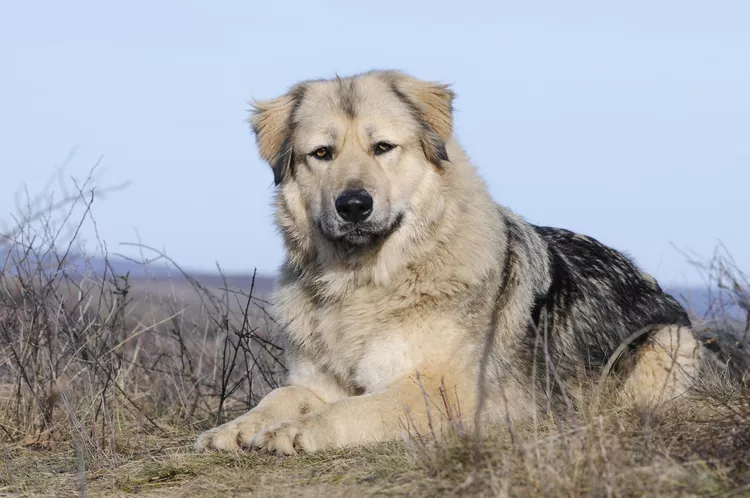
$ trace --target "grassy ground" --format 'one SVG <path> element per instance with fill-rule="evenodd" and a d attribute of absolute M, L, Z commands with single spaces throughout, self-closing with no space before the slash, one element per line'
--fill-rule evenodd
<path fill-rule="evenodd" d="M 294 457 L 251 454 L 195 454 L 192 449 L 195 434 L 186 431 L 169 433 L 141 427 L 129 434 L 117 434 L 114 449 L 102 448 L 94 455 L 75 447 L 70 440 L 41 448 L 20 444 L 6 444 L 0 480 L 0 495 L 69 496 L 79 494 L 82 487 L 90 496 L 206 496 L 229 495 L 276 496 L 365 496 L 374 495 L 419 496 L 467 495 L 486 496 L 750 496 L 750 406 L 747 392 L 723 390 L 700 394 L 701 398 L 663 415 L 605 412 L 578 425 L 502 428 L 483 443 L 456 434 L 438 443 L 431 439 L 389 443 L 353 450 L 332 451 Z"/>

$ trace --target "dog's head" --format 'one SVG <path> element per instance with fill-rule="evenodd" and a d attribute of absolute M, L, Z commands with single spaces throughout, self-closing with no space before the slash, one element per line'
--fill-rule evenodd
<path fill-rule="evenodd" d="M 315 236 L 335 248 L 345 248 L 349 253 L 378 245 L 408 224 L 426 223 L 438 213 L 421 213 L 417 221 L 410 213 L 434 203 L 440 177 L 450 162 L 445 146 L 452 134 L 452 110 L 453 92 L 445 85 L 416 79 L 396 71 L 374 71 L 347 78 L 301 82 L 278 98 L 254 103 L 250 120 L 262 158 L 271 165 L 278 190 L 277 205 L 281 211 L 281 225 L 299 230 L 301 224 L 318 233 L 298 234 L 295 238 Z"/>

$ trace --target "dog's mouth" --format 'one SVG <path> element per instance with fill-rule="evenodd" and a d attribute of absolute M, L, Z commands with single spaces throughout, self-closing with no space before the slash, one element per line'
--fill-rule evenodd
<path fill-rule="evenodd" d="M 404 214 L 400 212 L 390 223 L 386 224 L 370 222 L 350 223 L 344 224 L 332 229 L 325 226 L 322 222 L 318 222 L 318 226 L 321 232 L 328 240 L 345 249 L 360 248 L 364 248 L 376 245 L 382 242 L 398 229 L 403 222 Z"/>

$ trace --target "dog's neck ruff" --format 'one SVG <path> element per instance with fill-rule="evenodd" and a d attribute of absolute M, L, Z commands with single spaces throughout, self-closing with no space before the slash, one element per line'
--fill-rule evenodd
<path fill-rule="evenodd" d="M 459 245 L 456 238 L 467 237 L 463 229 L 465 225 L 460 203 L 446 206 L 446 212 L 431 225 L 423 226 L 420 231 L 408 230 L 409 221 L 407 215 L 401 223 L 401 229 L 394 230 L 376 246 L 349 248 L 350 252 L 339 250 L 331 251 L 335 246 L 322 237 L 316 241 L 322 248 L 305 252 L 297 245 L 287 246 L 287 268 L 293 272 L 293 279 L 306 288 L 315 299 L 327 302 L 342 300 L 356 291 L 365 287 L 393 287 L 395 282 L 401 281 L 406 285 L 412 285 L 421 279 L 420 274 L 433 273 L 424 269 L 435 261 L 453 260 L 454 264 L 444 266 L 453 270 L 439 275 L 440 280 L 461 282 L 464 288 L 478 282 L 486 272 L 485 267 L 494 262 L 465 259 L 451 250 Z M 477 246 L 489 243 L 483 236 L 475 242 Z"/>

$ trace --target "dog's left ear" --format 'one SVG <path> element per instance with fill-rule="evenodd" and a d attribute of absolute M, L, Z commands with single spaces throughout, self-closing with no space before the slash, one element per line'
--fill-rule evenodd
<path fill-rule="evenodd" d="M 427 159 L 440 167 L 442 161 L 450 161 L 446 149 L 446 144 L 451 137 L 453 130 L 453 101 L 456 94 L 450 89 L 451 85 L 417 79 L 400 73 L 396 73 L 392 85 L 399 98 L 406 101 L 414 111 L 423 127 L 422 145 Z"/>
<path fill-rule="evenodd" d="M 279 185 L 290 172 L 292 166 L 293 154 L 291 143 L 291 134 L 293 127 L 293 115 L 301 100 L 303 95 L 302 87 L 298 87 L 281 96 L 270 100 L 252 102 L 251 114 L 249 120 L 252 130 L 255 135 L 261 157 L 273 168 L 275 185 Z"/>

